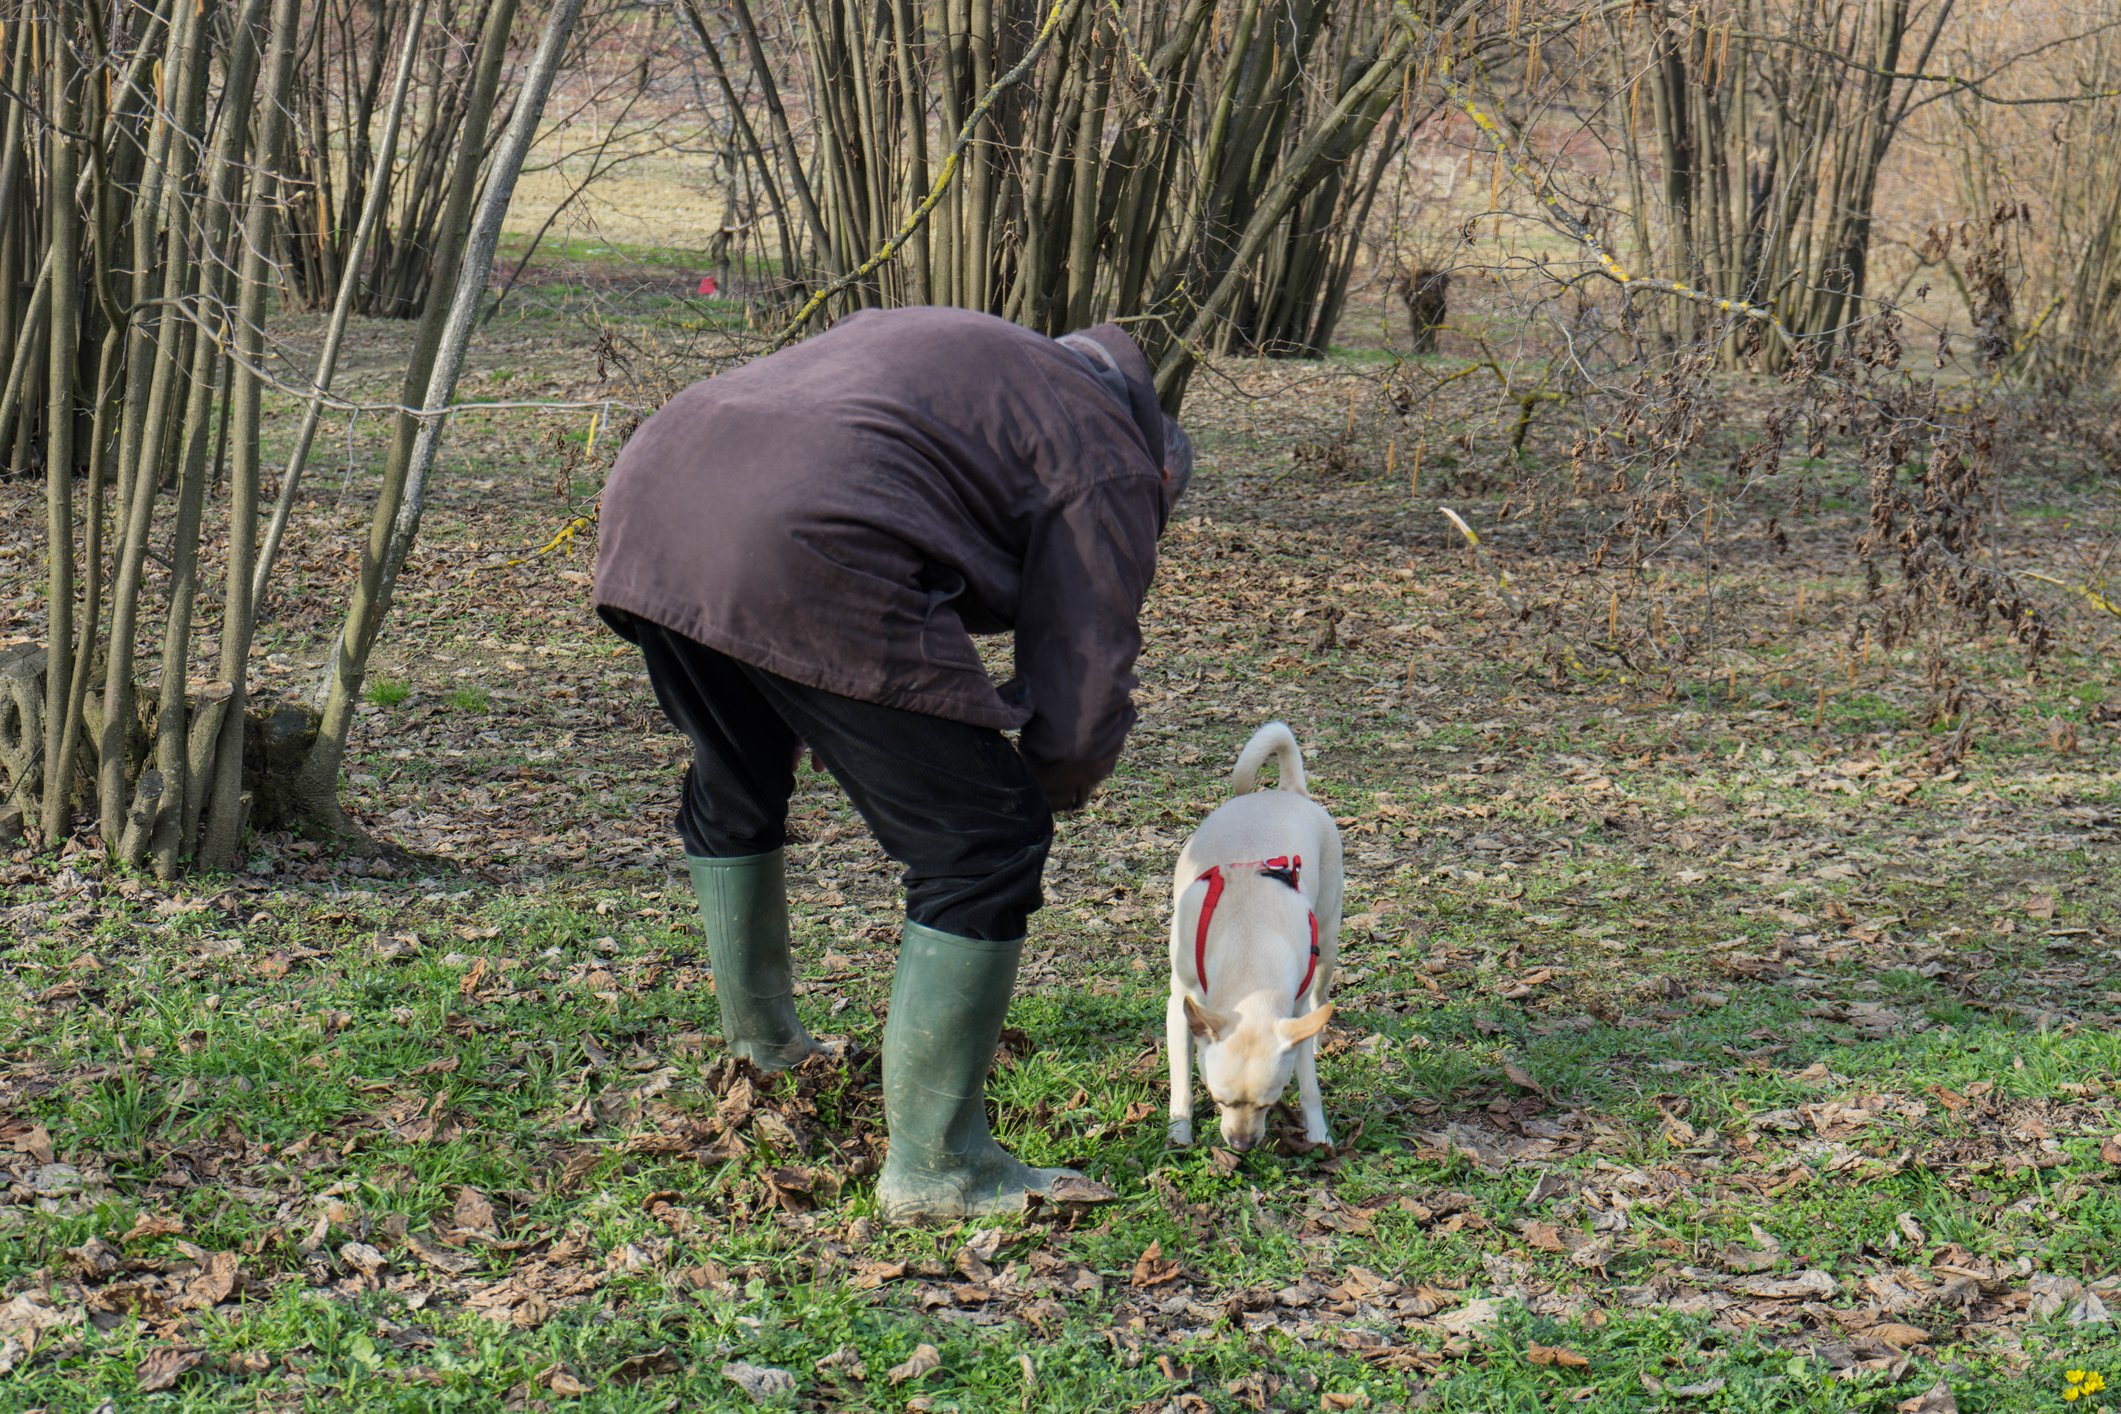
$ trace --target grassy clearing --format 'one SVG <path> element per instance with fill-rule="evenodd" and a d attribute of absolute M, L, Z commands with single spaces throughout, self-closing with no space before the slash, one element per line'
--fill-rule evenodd
<path fill-rule="evenodd" d="M 0 862 L 0 1367 L 0 1406 L 12 1409 L 745 1408 L 880 1409 L 1883 1410 L 1946 1384 L 1962 1410 L 2061 1409 L 2068 1369 L 2121 1370 L 2115 1254 L 2121 1247 L 2117 718 L 2113 634 L 2089 617 L 2031 682 L 1991 643 L 1959 650 L 1996 694 L 1963 756 L 1944 751 L 1918 674 L 1885 656 L 1848 665 L 1847 614 L 1858 599 L 1829 510 L 1795 534 L 1788 558 L 1727 566 L 1728 654 L 1665 682 L 1594 663 L 1557 683 L 1433 510 L 1436 495 L 1490 524 L 1471 472 L 1414 502 L 1371 449 L 1332 472 L 1295 455 L 1348 418 L 1347 367 L 1230 371 L 1238 389 L 1282 401 L 1202 392 L 1200 489 L 1167 539 L 1143 665 L 1142 722 L 1118 777 L 1061 838 L 994 1088 L 999 1128 L 1029 1161 L 1082 1166 L 1119 1198 L 981 1230 L 893 1232 L 873 1218 L 879 1118 L 874 1065 L 896 916 L 893 872 L 822 777 L 805 782 L 791 867 L 807 1021 L 853 1042 L 850 1060 L 767 1081 L 729 1066 L 668 818 L 678 755 L 632 658 L 585 614 L 587 546 L 511 567 L 562 512 L 550 485 L 551 426 L 471 419 L 364 709 L 349 785 L 355 812 L 424 861 L 400 872 L 266 837 L 241 875 L 172 887 L 101 874 L 87 859 Z M 1348 841 L 1350 904 L 1337 1020 L 1321 1067 L 1338 1153 L 1167 1151 L 1159 1047 L 1168 865 L 1253 726 L 1287 718 Z M 596 388 L 565 288 L 528 301 L 487 357 L 543 397 Z M 345 565 L 323 553 L 297 563 L 271 670 L 299 682 Z M 1522 583 L 1567 567 L 1506 525 L 1489 537 Z M 359 464 L 314 490 L 313 524 L 361 516 Z M 2052 516 L 2006 525 L 2002 549 L 2055 547 Z M 2112 509 L 2079 497 L 2070 533 L 2096 539 Z"/>

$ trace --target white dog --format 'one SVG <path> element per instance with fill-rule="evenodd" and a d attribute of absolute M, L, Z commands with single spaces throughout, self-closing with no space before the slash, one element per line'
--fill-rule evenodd
<path fill-rule="evenodd" d="M 1299 1080 L 1305 1139 L 1330 1144 L 1316 1076 L 1315 1039 L 1333 1014 L 1326 1002 L 1334 973 L 1342 899 L 1342 844 L 1333 818 L 1308 796 L 1299 746 L 1287 725 L 1271 721 L 1252 736 L 1233 770 L 1234 798 L 1214 810 L 1187 841 L 1175 871 L 1171 948 L 1172 986 L 1166 1022 L 1171 1088 L 1169 1138 L 1176 1145 L 1193 1140 L 1192 1055 L 1197 1042 L 1203 1079 L 1219 1110 L 1223 1138 L 1234 1150 L 1250 1150 L 1264 1138 L 1267 1112 L 1279 1101 L 1293 1073 Z M 1278 760 L 1277 789 L 1254 791 L 1259 769 L 1270 754 Z"/>

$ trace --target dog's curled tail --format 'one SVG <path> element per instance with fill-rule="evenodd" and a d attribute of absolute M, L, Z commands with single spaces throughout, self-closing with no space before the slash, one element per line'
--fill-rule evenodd
<path fill-rule="evenodd" d="M 1280 721 L 1272 721 L 1259 728 L 1245 746 L 1233 770 L 1232 777 L 1235 793 L 1243 794 L 1255 789 L 1260 768 L 1271 755 L 1278 763 L 1276 789 L 1308 795 L 1307 784 L 1299 746 L 1290 728 Z"/>

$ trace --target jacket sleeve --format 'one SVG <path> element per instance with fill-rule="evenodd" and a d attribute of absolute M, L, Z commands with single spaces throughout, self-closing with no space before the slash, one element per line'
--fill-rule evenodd
<path fill-rule="evenodd" d="M 1147 477 L 1125 477 L 1097 485 L 1050 511 L 1035 531 L 1025 558 L 1015 630 L 1016 687 L 1028 693 L 1031 715 L 1018 738 L 1020 751 L 1056 811 L 1078 809 L 1113 768 L 1136 714 L 1131 699 L 1140 642 L 1139 614 L 1154 571 L 1157 534 L 1162 513 L 1161 486 Z"/>

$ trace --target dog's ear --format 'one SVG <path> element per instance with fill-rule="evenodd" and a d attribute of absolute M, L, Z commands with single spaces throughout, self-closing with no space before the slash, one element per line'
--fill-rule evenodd
<path fill-rule="evenodd" d="M 1314 1036 L 1323 1030 L 1333 1015 L 1333 1006 L 1329 1003 L 1304 1016 L 1276 1022 L 1276 1031 L 1284 1047 L 1291 1047 Z"/>
<path fill-rule="evenodd" d="M 1182 999 L 1190 1033 L 1197 1039 L 1209 1042 L 1219 1042 L 1230 1024 L 1228 1018 L 1202 1010 L 1189 996 Z"/>

